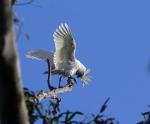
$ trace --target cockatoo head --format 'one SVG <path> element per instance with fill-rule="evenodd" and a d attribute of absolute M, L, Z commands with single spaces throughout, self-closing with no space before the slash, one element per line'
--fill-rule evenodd
<path fill-rule="evenodd" d="M 82 66 L 78 69 L 76 73 L 77 77 L 81 79 L 83 85 L 87 85 L 90 80 L 90 78 L 87 74 L 91 71 L 88 69 L 82 64 Z"/>

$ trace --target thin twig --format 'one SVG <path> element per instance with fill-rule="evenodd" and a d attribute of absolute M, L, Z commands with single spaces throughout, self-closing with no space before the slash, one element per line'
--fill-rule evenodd
<path fill-rule="evenodd" d="M 43 118 L 44 116 L 41 111 L 39 107 L 37 106 L 39 105 L 35 105 L 35 109 L 36 109 L 40 117 Z"/>
<path fill-rule="evenodd" d="M 16 5 L 29 5 L 35 1 L 36 0 L 28 0 L 30 1 L 19 3 L 14 4 Z"/>
<path fill-rule="evenodd" d="M 47 59 L 48 71 L 48 76 L 47 83 L 50 90 L 51 90 L 55 89 L 51 86 L 51 65 L 49 59 Z"/>
<path fill-rule="evenodd" d="M 26 2 L 19 2 L 21 3 L 17 2 L 16 3 L 15 5 L 18 6 L 23 6 L 28 5 L 40 8 L 42 8 L 42 6 L 34 3 L 35 0 L 29 0 Z"/>

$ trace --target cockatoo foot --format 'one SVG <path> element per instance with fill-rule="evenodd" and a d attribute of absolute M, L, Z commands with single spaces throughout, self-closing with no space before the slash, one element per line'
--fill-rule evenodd
<path fill-rule="evenodd" d="M 77 83 L 76 79 L 73 77 L 68 77 L 68 80 L 67 81 L 70 86 L 71 86 L 75 83 L 73 82 Z"/>
<path fill-rule="evenodd" d="M 56 87 L 50 86 L 49 87 L 49 88 L 51 91 L 57 89 Z"/>

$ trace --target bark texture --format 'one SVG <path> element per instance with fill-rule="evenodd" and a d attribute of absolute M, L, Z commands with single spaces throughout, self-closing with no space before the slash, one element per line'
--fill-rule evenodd
<path fill-rule="evenodd" d="M 19 66 L 19 62 L 16 48 L 15 33 L 13 26 L 12 15 L 12 1 L 8 0 L 0 0 L 0 123 L 5 124 L 29 124 L 28 121 L 27 110 L 25 104 L 23 92 L 21 85 L 20 73 Z"/>

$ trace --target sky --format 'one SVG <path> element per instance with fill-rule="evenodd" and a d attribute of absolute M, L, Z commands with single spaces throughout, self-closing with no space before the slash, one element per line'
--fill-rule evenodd
<path fill-rule="evenodd" d="M 47 66 L 45 62 L 28 59 L 25 55 L 28 50 L 39 49 L 53 51 L 55 50 L 53 38 L 52 34 L 61 23 L 67 23 L 70 27 L 77 44 L 77 48 L 76 55 L 80 61 L 84 64 L 91 70 L 90 75 L 92 78 L 88 86 L 84 87 L 78 79 L 79 84 L 75 85 L 72 92 L 67 93 L 60 95 L 62 97 L 61 110 L 63 111 L 70 110 L 74 111 L 79 110 L 86 113 L 96 113 L 105 100 L 110 96 L 110 99 L 107 110 L 105 114 L 114 117 L 122 124 L 134 124 L 143 119 L 140 113 L 150 110 L 147 106 L 150 104 L 150 96 L 149 92 L 150 82 L 150 75 L 147 68 L 150 58 L 150 6 L 150 1 L 146 0 L 92 0 L 36 0 L 30 5 L 16 5 L 15 8 L 16 14 L 21 22 L 21 28 L 17 37 L 17 41 L 22 75 L 23 86 L 35 91 L 42 90 L 48 90 L 46 82 L 48 76 L 41 74 L 46 70 Z M 58 77 L 52 77 L 52 83 L 56 84 L 58 81 Z M 28 34 L 30 39 L 26 38 Z"/>

